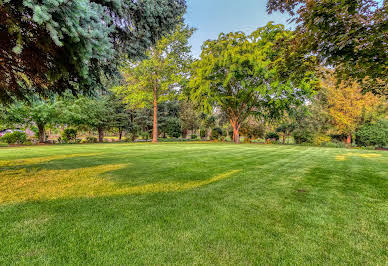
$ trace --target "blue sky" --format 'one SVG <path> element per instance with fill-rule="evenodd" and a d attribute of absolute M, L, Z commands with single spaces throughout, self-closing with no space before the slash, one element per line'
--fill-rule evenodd
<path fill-rule="evenodd" d="M 216 39 L 221 32 L 228 32 L 243 31 L 247 33 L 250 33 L 259 27 L 264 26 L 270 21 L 287 25 L 288 16 L 286 14 L 276 13 L 269 15 L 266 11 L 266 4 L 267 0 L 187 0 L 187 4 L 188 6 L 185 18 L 186 23 L 192 27 L 198 28 L 190 40 L 190 44 L 192 45 L 192 52 L 194 56 L 199 57 L 201 50 L 201 46 L 203 42 L 209 39 Z"/>

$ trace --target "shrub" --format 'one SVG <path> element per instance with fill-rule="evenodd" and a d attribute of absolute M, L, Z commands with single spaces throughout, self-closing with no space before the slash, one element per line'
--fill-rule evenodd
<path fill-rule="evenodd" d="M 38 127 L 34 126 L 29 129 L 33 132 L 34 132 L 34 136 L 37 140 L 39 137 L 39 131 Z"/>
<path fill-rule="evenodd" d="M 320 134 L 318 134 L 314 136 L 313 143 L 318 146 L 324 146 L 325 144 L 330 142 L 331 141 L 331 137 L 326 135 Z"/>
<path fill-rule="evenodd" d="M 27 137 L 25 133 L 23 132 L 15 131 L 12 133 L 8 133 L 3 136 L 0 138 L 0 142 L 4 142 L 10 144 L 23 144 L 27 142 Z"/>
<path fill-rule="evenodd" d="M 249 120 L 243 123 L 242 124 L 240 130 L 241 135 L 248 138 L 249 140 L 254 139 L 256 139 L 260 137 L 264 137 L 265 127 L 260 123 L 254 120 Z M 231 133 L 231 136 L 233 136 L 233 130 Z"/>
<path fill-rule="evenodd" d="M 202 139 L 206 138 L 207 133 L 206 129 L 201 129 L 200 132 L 200 136 Z"/>
<path fill-rule="evenodd" d="M 330 135 L 331 139 L 337 143 L 338 142 L 344 142 L 347 138 L 347 134 L 330 134 L 329 137 Z"/>
<path fill-rule="evenodd" d="M 264 144 L 265 142 L 265 140 L 261 138 L 257 138 L 257 139 L 250 141 L 253 143 L 257 143 Z"/>
<path fill-rule="evenodd" d="M 346 143 L 342 142 L 335 142 L 329 141 L 331 142 L 327 142 L 322 145 L 326 147 L 339 148 L 346 148 Z"/>
<path fill-rule="evenodd" d="M 293 132 L 293 137 L 294 139 L 297 144 L 306 143 L 311 143 L 312 141 L 312 134 L 310 132 L 303 130 L 297 130 Z"/>
<path fill-rule="evenodd" d="M 221 128 L 217 127 L 215 128 L 213 128 L 211 134 L 212 141 L 213 140 L 217 140 L 221 137 L 223 132 Z"/>
<path fill-rule="evenodd" d="M 75 142 L 77 137 L 77 130 L 72 128 L 68 128 L 64 129 L 64 130 L 62 134 L 62 140 L 65 142 Z"/>
<path fill-rule="evenodd" d="M 365 146 L 371 146 L 384 147 L 388 146 L 388 120 L 382 120 L 375 124 L 367 124 L 362 126 L 356 133 L 356 142 L 358 145 Z"/>
<path fill-rule="evenodd" d="M 168 118 L 166 124 L 166 132 L 170 137 L 177 138 L 181 136 L 182 135 L 181 122 L 179 119 L 175 118 Z"/>
<path fill-rule="evenodd" d="M 246 143 L 251 143 L 251 139 L 248 137 L 243 137 L 243 142 Z"/>
<path fill-rule="evenodd" d="M 142 138 L 142 139 L 146 140 L 150 139 L 150 133 L 148 132 L 141 132 L 140 135 Z"/>
<path fill-rule="evenodd" d="M 279 134 L 275 132 L 268 132 L 265 136 L 266 140 L 278 141 L 279 139 Z"/>
<path fill-rule="evenodd" d="M 193 140 L 197 139 L 198 136 L 195 134 L 191 134 L 190 138 Z"/>
<path fill-rule="evenodd" d="M 90 137 L 90 136 L 86 138 L 86 142 L 89 143 L 97 143 L 97 138 L 95 137 Z"/>

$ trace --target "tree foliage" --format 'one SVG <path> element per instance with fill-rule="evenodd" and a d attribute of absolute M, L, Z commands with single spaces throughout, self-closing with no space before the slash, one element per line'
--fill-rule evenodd
<path fill-rule="evenodd" d="M 52 124 L 57 124 L 59 120 L 59 110 L 57 104 L 54 100 L 43 100 L 38 97 L 34 96 L 29 98 L 28 101 L 21 101 L 15 102 L 11 105 L 3 108 L 4 120 L 6 124 L 16 126 L 14 125 L 23 126 L 36 126 L 38 129 L 39 142 L 45 142 L 45 130 L 47 125 Z"/>
<path fill-rule="evenodd" d="M 388 2 L 380 3 L 376 0 L 319 0 L 315 1 L 295 0 L 268 0 L 267 9 L 270 13 L 274 11 L 288 12 L 296 23 L 296 37 L 290 42 L 292 54 L 299 54 L 304 55 L 312 53 L 316 54 L 321 63 L 336 67 L 338 76 L 342 81 L 351 77 L 363 86 L 364 92 L 370 91 L 376 94 L 388 95 L 388 30 Z"/>
<path fill-rule="evenodd" d="M 147 59 L 140 61 L 134 61 L 129 63 L 123 67 L 122 72 L 125 80 L 125 84 L 116 88 L 116 92 L 123 97 L 124 101 L 132 107 L 140 108 L 153 105 L 154 109 L 154 128 L 153 141 L 157 142 L 157 104 L 172 99 L 176 96 L 179 87 L 183 86 L 186 82 L 191 61 L 190 48 L 188 44 L 188 40 L 192 34 L 194 29 L 190 28 L 186 25 L 180 24 L 173 33 L 164 37 L 146 51 Z"/>
<path fill-rule="evenodd" d="M 356 141 L 359 145 L 366 146 L 373 146 L 375 145 L 379 147 L 387 147 L 388 145 L 388 120 L 381 120 L 376 123 L 366 124 L 361 127 L 356 133 Z"/>
<path fill-rule="evenodd" d="M 380 104 L 381 100 L 371 93 L 362 94 L 362 91 L 357 81 L 350 84 L 342 82 L 343 83 L 338 84 L 335 78 L 329 74 L 326 77 L 322 84 L 327 96 L 328 104 L 328 112 L 331 118 L 331 121 L 337 129 L 339 133 L 347 134 L 349 144 L 352 133 L 356 130 L 369 114 Z"/>
<path fill-rule="evenodd" d="M 12 96 L 23 97 L 33 93 L 46 94 L 51 91 L 62 92 L 68 88 L 74 91 L 89 91 L 100 85 L 102 73 L 111 74 L 115 72 L 118 61 L 122 56 L 132 59 L 142 57 L 147 48 L 176 26 L 185 10 L 185 0 L 142 0 L 138 1 L 130 0 L 48 0 L 44 1 L 34 0 L 0 0 L 0 100 L 11 100 Z"/>
<path fill-rule="evenodd" d="M 277 116 L 290 106 L 304 100 L 304 96 L 308 95 L 312 92 L 315 82 L 313 72 L 305 72 L 301 75 L 288 75 L 286 79 L 282 74 L 286 68 L 281 56 L 285 52 L 284 41 L 291 37 L 291 32 L 284 30 L 284 25 L 274 25 L 270 23 L 266 26 L 258 29 L 248 36 L 241 32 L 221 34 L 216 41 L 205 41 L 200 59 L 193 64 L 193 71 L 190 83 L 192 100 L 198 104 L 207 112 L 211 112 L 214 107 L 220 108 L 222 112 L 226 114 L 233 128 L 233 140 L 239 143 L 239 130 L 242 122 L 249 116 L 253 114 L 265 115 L 269 117 Z M 306 62 L 301 59 L 298 64 L 304 65 Z"/>

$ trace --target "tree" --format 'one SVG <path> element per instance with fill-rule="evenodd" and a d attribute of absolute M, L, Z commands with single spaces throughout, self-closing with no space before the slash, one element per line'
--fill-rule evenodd
<path fill-rule="evenodd" d="M 174 138 L 178 138 L 182 135 L 181 122 L 178 118 L 170 117 L 169 117 L 166 122 L 166 132 L 169 136 Z"/>
<path fill-rule="evenodd" d="M 383 148 L 388 146 L 388 120 L 382 120 L 375 123 L 369 124 L 369 123 L 362 126 L 361 126 L 359 130 L 357 130 L 356 135 L 357 136 L 356 141 L 359 145 L 368 146 L 376 145 L 377 146 Z"/>
<path fill-rule="evenodd" d="M 183 85 L 188 74 L 189 66 L 191 62 L 190 48 L 188 44 L 188 40 L 192 34 L 194 29 L 184 25 L 181 23 L 173 33 L 163 38 L 150 48 L 147 52 L 148 59 L 132 62 L 123 67 L 122 72 L 126 83 L 122 86 L 116 87 L 116 92 L 123 96 L 124 101 L 131 106 L 140 108 L 146 106 L 153 105 L 153 142 L 157 142 L 158 132 L 158 122 L 157 118 L 158 108 L 158 103 L 164 102 L 173 98 L 177 93 L 178 87 Z"/>
<path fill-rule="evenodd" d="M 264 132 L 265 130 L 264 125 L 253 116 L 249 117 L 241 124 L 241 129 L 240 129 L 243 136 L 247 137 L 247 139 L 252 140 L 250 139 L 255 139 L 264 137 Z"/>
<path fill-rule="evenodd" d="M 63 112 L 61 116 L 61 122 L 67 125 L 71 125 L 80 128 L 96 130 L 98 133 L 100 143 L 104 142 L 104 131 L 109 128 L 113 127 L 112 120 L 112 116 L 114 112 L 114 109 L 110 100 L 110 95 L 103 95 L 96 97 L 80 97 L 76 99 L 70 97 L 61 102 Z"/>
<path fill-rule="evenodd" d="M 363 86 L 364 92 L 369 91 L 375 94 L 380 94 L 388 96 L 388 41 L 388 9 L 388 2 L 380 3 L 376 0 L 319 0 L 315 1 L 297 0 L 268 0 L 267 9 L 269 13 L 275 11 L 288 12 L 292 17 L 292 21 L 296 22 L 295 38 L 290 42 L 291 50 L 290 55 L 295 54 L 306 55 L 312 53 L 316 54 L 320 62 L 327 65 L 336 67 L 339 81 L 343 81 L 351 77 Z"/>
<path fill-rule="evenodd" d="M 5 108 L 5 119 L 6 123 L 15 125 L 35 126 L 38 128 L 38 132 L 39 142 L 43 144 L 46 140 L 46 136 L 45 131 L 47 125 L 51 123 L 57 123 L 59 114 L 55 101 L 51 100 L 46 101 L 41 99 L 37 97 L 30 97 L 29 101 L 19 102 L 15 102 L 11 105 Z"/>
<path fill-rule="evenodd" d="M 110 122 L 110 127 L 118 129 L 119 139 L 120 141 L 122 138 L 123 133 L 125 130 L 131 132 L 133 132 L 134 123 L 133 122 L 133 110 L 127 108 L 127 106 L 123 103 L 122 99 L 113 94 L 112 94 L 108 96 L 107 103 L 110 107 L 112 112 L 108 113 L 108 117 L 107 118 Z"/>
<path fill-rule="evenodd" d="M 177 101 L 169 101 L 162 103 L 158 104 L 158 133 L 162 134 L 164 138 L 166 137 L 168 125 L 168 121 L 171 119 L 175 119 L 178 118 L 179 108 L 179 102 Z"/>
<path fill-rule="evenodd" d="M 216 124 L 216 119 L 215 115 L 211 114 L 204 113 L 202 112 L 199 116 L 199 117 L 201 120 L 201 127 L 204 132 L 204 134 L 200 134 L 201 136 L 201 138 L 206 138 L 206 134 L 207 136 L 207 137 L 211 138 L 211 133 L 212 129 Z"/>
<path fill-rule="evenodd" d="M 198 129 L 200 121 L 200 120 L 199 116 L 197 112 L 194 108 L 194 106 L 191 101 L 185 100 L 180 102 L 179 115 L 179 117 L 182 122 L 182 128 L 184 132 L 186 132 L 185 136 L 186 135 L 188 130 L 191 130 L 191 134 L 194 134 L 194 131 Z"/>
<path fill-rule="evenodd" d="M 31 0 L 1 0 L 0 8 L 0 101 L 11 101 L 14 96 L 24 97 L 33 93 L 46 94 L 50 92 L 63 92 L 69 88 L 75 92 L 84 91 L 89 91 L 101 85 L 101 73 L 112 74 L 116 72 L 118 60 L 123 56 L 132 59 L 144 56 L 144 51 L 164 35 L 172 31 L 181 19 L 186 7 L 185 0 L 146 0 L 138 1 L 128 0 L 102 1 L 86 0 L 49 0 L 45 1 Z"/>
<path fill-rule="evenodd" d="M 259 115 L 276 116 L 293 104 L 303 101 L 303 97 L 311 93 L 315 80 L 312 73 L 304 73 L 299 79 L 290 75 L 288 79 L 283 79 L 279 70 L 283 63 L 282 58 L 278 56 L 284 54 L 284 49 L 281 49 L 283 40 L 290 38 L 291 32 L 285 31 L 283 25 L 274 25 L 270 23 L 266 26 L 258 29 L 248 36 L 241 32 L 221 34 L 216 41 L 205 41 L 200 58 L 193 65 L 193 71 L 190 83 L 192 100 L 198 104 L 207 112 L 211 112 L 215 106 L 227 115 L 233 129 L 233 140 L 238 144 L 240 127 L 247 117 L 253 114 Z M 298 64 L 305 64 L 303 60 Z"/>
<path fill-rule="evenodd" d="M 347 143 L 351 144 L 352 134 L 359 127 L 366 115 L 379 105 L 380 99 L 371 93 L 362 94 L 362 90 L 360 86 L 357 82 L 348 83 L 342 82 L 338 85 L 336 79 L 330 73 L 324 80 L 322 85 L 326 93 L 328 101 L 328 111 L 332 122 L 339 132 L 347 135 Z"/>
<path fill-rule="evenodd" d="M 278 132 L 282 133 L 282 143 L 285 144 L 286 138 L 287 137 L 293 132 L 295 128 L 295 124 L 293 123 L 289 120 L 285 120 L 276 128 L 276 132 Z"/>

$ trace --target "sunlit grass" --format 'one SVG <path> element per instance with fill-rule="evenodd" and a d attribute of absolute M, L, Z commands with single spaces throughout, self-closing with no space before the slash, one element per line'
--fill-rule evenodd
<path fill-rule="evenodd" d="M 388 152 L 291 146 L 207 143 L 134 144 L 100 144 L 13 148 L 0 149 L 0 265 L 21 264 L 120 264 L 313 264 L 337 265 L 348 264 L 362 264 L 385 265 L 387 261 L 388 232 Z"/>
<path fill-rule="evenodd" d="M 2 169 L 0 184 L 0 203 L 12 203 L 35 200 L 50 200 L 62 198 L 69 198 L 118 195 L 166 192 L 172 192 L 197 188 L 227 178 L 240 170 L 233 170 L 211 177 L 211 178 L 198 181 L 167 183 L 153 183 L 137 186 L 121 186 L 114 182 L 102 176 L 102 175 L 127 166 L 123 164 L 109 164 L 93 167 L 89 167 L 66 170 L 51 170 L 35 168 L 6 169 Z M 62 155 L 46 157 L 32 158 L 24 160 L 7 161 L 2 165 L 11 166 L 20 166 L 46 162 L 56 159 L 61 159 L 87 156 L 91 156 L 94 154 L 74 154 L 72 155 Z"/>
<path fill-rule="evenodd" d="M 383 154 L 367 153 L 346 153 L 344 154 L 338 155 L 336 156 L 336 160 L 343 161 L 347 159 L 349 158 L 347 157 L 353 157 L 370 158 L 375 158 L 383 156 L 381 155 Z"/>

